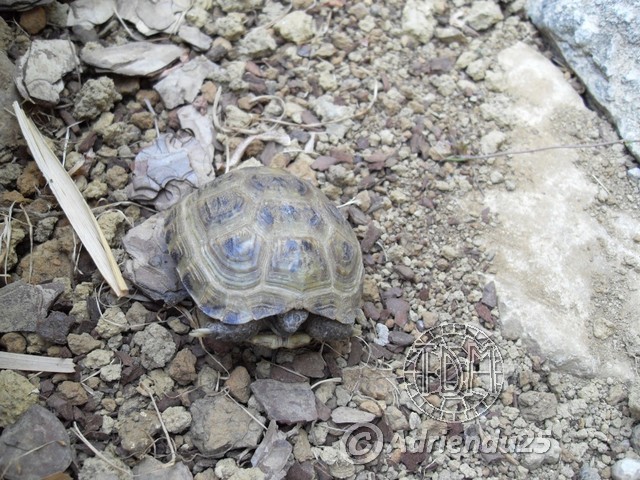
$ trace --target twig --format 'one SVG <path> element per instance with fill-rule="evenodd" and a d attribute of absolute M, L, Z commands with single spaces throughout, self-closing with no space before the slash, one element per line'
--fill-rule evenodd
<path fill-rule="evenodd" d="M 592 178 L 602 187 L 607 194 L 608 195 L 610 195 L 610 193 L 609 191 L 601 181 L 593 174 L 591 174 Z"/>
<path fill-rule="evenodd" d="M 162 429 L 170 449 L 171 454 L 171 458 L 168 464 L 164 465 L 168 467 L 175 464 L 176 460 L 176 453 L 175 446 L 169 435 L 164 422 L 162 419 L 161 414 L 158 408 L 154 398 L 153 394 L 150 390 L 143 386 L 142 387 L 149 396 L 151 400 L 152 404 L 160 422 Z"/>
<path fill-rule="evenodd" d="M 113 10 L 116 17 L 124 29 L 134 41 L 144 41 L 144 38 L 137 35 L 132 32 L 127 26 L 125 22 L 119 14 L 115 6 Z"/>
<path fill-rule="evenodd" d="M 360 200 L 354 197 L 348 201 L 336 207 L 340 209 L 351 205 L 360 205 Z"/>
<path fill-rule="evenodd" d="M 286 367 L 282 365 L 274 363 L 275 362 L 269 362 L 272 366 L 276 367 L 288 372 L 305 380 L 306 380 L 310 379 L 308 377 L 292 369 Z"/>
<path fill-rule="evenodd" d="M 64 144 L 62 150 L 62 164 L 65 169 L 67 152 L 70 136 L 70 132 L 73 127 L 82 123 L 83 122 L 76 122 L 72 124 L 67 126 L 65 133 L 65 139 Z"/>
<path fill-rule="evenodd" d="M 13 209 L 15 202 L 10 205 L 5 219 L 3 231 L 0 233 L 0 248 L 1 246 L 4 239 L 5 248 L 4 253 L 4 266 L 3 264 L 4 272 L 4 276 L 7 277 L 8 267 L 8 260 L 10 252 L 11 242 L 11 228 Z"/>
<path fill-rule="evenodd" d="M 318 386 L 325 383 L 340 383 L 342 382 L 342 378 L 341 378 L 335 377 L 337 378 L 330 378 L 322 380 L 319 381 L 310 386 L 311 391 L 312 390 L 316 388 Z"/>
<path fill-rule="evenodd" d="M 257 26 L 254 30 L 259 30 L 267 28 L 269 28 L 277 23 L 283 18 L 290 12 L 292 8 L 292 4 L 290 3 L 287 7 L 285 11 L 278 17 L 266 23 L 267 24 Z"/>
<path fill-rule="evenodd" d="M 218 131 L 229 134 L 237 133 L 241 133 L 249 135 L 256 135 L 262 133 L 255 130 L 244 129 L 238 128 L 230 128 L 223 126 L 219 119 L 217 114 L 219 102 L 222 94 L 222 89 L 218 87 L 214 101 L 211 114 L 214 125 Z"/>
<path fill-rule="evenodd" d="M 148 98 L 145 98 L 145 107 L 146 105 L 148 111 L 152 114 L 154 121 L 154 125 L 156 132 L 156 138 L 159 139 L 160 137 L 160 133 L 158 124 L 157 115 L 150 102 Z"/>
<path fill-rule="evenodd" d="M 118 471 L 123 473 L 128 476 L 132 473 L 113 463 L 101 452 L 96 449 L 86 438 L 81 432 L 78 427 L 77 423 L 74 420 L 73 426 L 71 430 L 93 453 L 112 468 Z"/>
<path fill-rule="evenodd" d="M 237 146 L 231 158 L 227 157 L 225 172 L 227 172 L 239 163 L 245 151 L 251 143 L 257 140 L 269 141 L 273 141 L 281 144 L 287 146 L 291 144 L 291 138 L 286 134 L 271 130 L 260 134 L 258 134 L 249 136 Z"/>
<path fill-rule="evenodd" d="M 197 337 L 201 347 L 211 360 L 215 362 L 225 373 L 227 377 L 231 374 L 226 367 L 209 351 L 205 345 L 202 337 Z M 185 316 L 191 325 L 193 329 L 197 329 L 200 325 L 196 315 L 196 320 L 194 317 L 188 310 L 183 307 L 179 305 L 175 305 L 173 308 L 177 309 L 180 312 Z M 220 379 L 220 374 L 218 372 L 218 383 Z M 219 387 L 219 383 L 216 387 L 217 391 Z"/>
<path fill-rule="evenodd" d="M 29 240 L 30 246 L 29 263 L 28 282 L 30 283 L 32 279 L 33 269 L 33 226 L 30 220 L 29 216 L 27 212 L 22 204 L 20 204 L 20 207 L 25 216 L 29 229 Z"/>
<path fill-rule="evenodd" d="M 188 7 L 181 11 L 178 19 L 176 19 L 173 25 L 168 33 L 171 35 L 177 35 L 179 29 L 185 18 L 187 13 L 191 8 L 193 4 L 193 0 L 191 0 Z"/>
<path fill-rule="evenodd" d="M 310 128 L 319 128 L 331 124 L 337 123 L 362 117 L 368 113 L 376 102 L 378 94 L 378 86 L 377 81 L 374 81 L 373 96 L 368 105 L 362 110 L 354 114 L 334 119 L 316 123 L 308 124 L 301 124 L 274 119 L 266 118 L 263 120 L 281 125 L 292 126 L 305 129 Z"/>
<path fill-rule="evenodd" d="M 315 132 L 311 132 L 309 133 L 310 137 L 309 139 L 306 143 L 304 147 L 304 153 L 311 154 L 311 153 L 315 153 L 314 150 L 315 146 L 316 134 Z"/>
<path fill-rule="evenodd" d="M 238 406 L 250 417 L 257 423 L 265 430 L 267 430 L 267 427 L 254 415 L 243 405 L 238 402 L 228 393 L 227 389 L 223 390 L 223 391 L 227 397 L 231 400 Z"/>
<path fill-rule="evenodd" d="M 497 152 L 489 154 L 479 155 L 470 155 L 452 156 L 436 161 L 451 162 L 465 162 L 471 160 L 480 160 L 504 156 L 526 154 L 559 149 L 570 149 L 593 148 L 618 144 L 636 143 L 640 141 L 640 140 L 616 140 L 618 141 L 601 142 L 597 143 L 585 144 L 558 145 L 531 149 Z"/>

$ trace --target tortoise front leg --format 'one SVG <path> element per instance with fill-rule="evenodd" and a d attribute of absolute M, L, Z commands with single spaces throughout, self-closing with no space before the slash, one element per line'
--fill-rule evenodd
<path fill-rule="evenodd" d="M 271 327 L 274 333 L 283 337 L 287 337 L 296 332 L 307 319 L 309 315 L 309 312 L 302 310 L 292 310 L 277 316 L 271 320 Z"/>

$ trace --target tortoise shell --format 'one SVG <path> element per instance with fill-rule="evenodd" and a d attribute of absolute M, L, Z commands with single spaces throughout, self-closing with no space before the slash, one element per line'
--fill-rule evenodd
<path fill-rule="evenodd" d="M 170 210 L 165 223 L 167 243 L 183 284 L 202 312 L 227 324 L 240 324 L 299 309 L 347 324 L 353 323 L 361 302 L 364 270 L 359 243 L 351 227 L 338 210 L 319 189 L 283 170 L 263 167 L 238 169 L 221 176 L 190 195 Z"/>

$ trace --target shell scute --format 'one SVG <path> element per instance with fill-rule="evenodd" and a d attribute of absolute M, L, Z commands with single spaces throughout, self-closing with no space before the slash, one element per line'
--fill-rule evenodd
<path fill-rule="evenodd" d="M 257 219 L 260 226 L 268 228 L 272 226 L 275 221 L 273 213 L 271 208 L 264 206 L 260 210 L 257 216 Z"/>
<path fill-rule="evenodd" d="M 270 266 L 266 271 L 265 282 L 270 285 L 276 285 L 293 292 L 302 292 L 330 285 L 329 268 L 321 253 L 320 246 L 314 238 L 287 238 L 278 240 L 272 248 Z"/>
<path fill-rule="evenodd" d="M 230 192 L 226 192 L 225 194 L 204 196 L 197 204 L 197 210 L 199 218 L 203 225 L 207 225 L 222 224 L 233 220 L 234 218 L 243 214 L 245 205 L 245 200 L 244 196 L 238 193 Z"/>
<path fill-rule="evenodd" d="M 261 279 L 261 258 L 262 242 L 259 236 L 246 227 L 222 237 L 212 237 L 207 248 L 203 252 L 202 256 L 203 264 L 199 266 L 199 270 L 203 270 L 207 272 L 208 283 L 218 283 L 222 288 L 244 290 L 257 286 Z"/>

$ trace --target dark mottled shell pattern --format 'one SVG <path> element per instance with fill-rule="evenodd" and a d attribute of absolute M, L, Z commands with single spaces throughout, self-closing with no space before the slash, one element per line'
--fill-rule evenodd
<path fill-rule="evenodd" d="M 263 167 L 239 169 L 223 175 L 183 200 L 170 211 L 166 221 L 166 239 L 184 286 L 205 314 L 229 324 L 239 324 L 296 309 L 302 309 L 344 323 L 353 323 L 361 301 L 364 270 L 359 243 L 348 222 L 322 192 L 310 184 L 282 170 Z"/>

